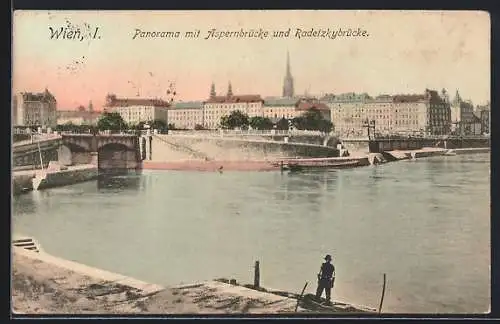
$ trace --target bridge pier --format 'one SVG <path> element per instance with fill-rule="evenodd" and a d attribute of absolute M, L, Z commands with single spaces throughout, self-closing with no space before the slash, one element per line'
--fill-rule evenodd
<path fill-rule="evenodd" d="M 90 155 L 91 156 L 90 160 L 90 164 L 97 166 L 98 166 L 98 152 L 91 152 Z"/>
<path fill-rule="evenodd" d="M 144 136 L 141 136 L 140 141 L 140 155 L 142 160 L 152 160 L 152 134 L 148 134 Z"/>

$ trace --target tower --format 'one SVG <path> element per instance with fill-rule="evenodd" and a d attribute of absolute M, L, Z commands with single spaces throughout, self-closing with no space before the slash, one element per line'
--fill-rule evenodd
<path fill-rule="evenodd" d="M 458 89 L 457 88 L 455 97 L 453 101 L 453 102 L 455 105 L 460 104 L 460 103 L 462 100 L 459 93 Z"/>
<path fill-rule="evenodd" d="M 287 51 L 286 72 L 283 85 L 283 94 L 282 92 L 283 97 L 293 97 L 294 95 L 294 81 L 292 76 L 291 73 L 290 63 L 289 52 Z"/>
<path fill-rule="evenodd" d="M 212 81 L 210 92 L 210 98 L 214 98 L 216 96 L 215 85 Z"/>
<path fill-rule="evenodd" d="M 91 112 L 93 112 L 93 106 L 92 101 L 89 101 L 88 107 L 88 111 Z"/>
<path fill-rule="evenodd" d="M 441 92 L 441 97 L 445 103 L 449 103 L 449 96 L 446 90 L 446 89 L 443 88 Z"/>
<path fill-rule="evenodd" d="M 233 96 L 232 87 L 231 82 L 228 83 L 227 97 L 229 97 Z"/>

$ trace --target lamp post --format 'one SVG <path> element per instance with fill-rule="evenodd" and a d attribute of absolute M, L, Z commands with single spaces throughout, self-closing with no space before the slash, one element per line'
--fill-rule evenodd
<path fill-rule="evenodd" d="M 375 138 L 375 120 L 369 120 L 367 117 L 363 122 L 363 127 L 366 128 L 367 128 L 368 139 L 370 140 L 372 139 L 371 135 L 373 134 L 373 138 Z M 373 129 L 373 133 L 369 131 Z"/>

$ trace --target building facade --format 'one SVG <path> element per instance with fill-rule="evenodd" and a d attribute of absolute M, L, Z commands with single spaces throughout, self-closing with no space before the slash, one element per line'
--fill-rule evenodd
<path fill-rule="evenodd" d="M 451 116 L 450 106 L 446 99 L 439 95 L 437 91 L 426 89 L 423 94 L 403 95 L 380 95 L 374 98 L 365 93 L 360 94 L 350 93 L 338 95 L 327 102 L 331 110 L 332 122 L 337 133 L 341 136 L 365 136 L 367 132 L 367 121 L 375 123 L 375 133 L 380 135 L 399 134 L 422 134 L 435 135 L 446 134 L 450 132 Z"/>
<path fill-rule="evenodd" d="M 475 116 L 476 116 L 480 119 L 481 125 L 481 134 L 490 134 L 490 121 L 491 115 L 490 104 L 489 102 L 485 105 L 477 106 L 475 110 Z"/>
<path fill-rule="evenodd" d="M 485 110 L 482 110 L 480 114 L 481 128 L 481 133 L 484 134 L 490 134 L 491 130 L 491 110 L 489 109 Z"/>
<path fill-rule="evenodd" d="M 263 117 L 266 117 L 273 121 L 274 123 L 283 118 L 290 119 L 295 118 L 299 112 L 296 109 L 296 105 L 299 99 L 288 97 L 265 97 L 263 105 Z"/>
<path fill-rule="evenodd" d="M 66 124 L 81 125 L 95 125 L 101 115 L 101 111 L 94 111 L 92 103 L 90 102 L 87 110 L 84 106 L 80 106 L 75 110 L 57 110 L 57 124 L 60 125 Z"/>
<path fill-rule="evenodd" d="M 474 107 L 471 101 L 466 101 L 462 99 L 457 89 L 455 97 L 451 105 L 451 133 L 458 135 L 470 135 L 474 133 L 474 125 L 477 121 L 474 115 Z"/>
<path fill-rule="evenodd" d="M 178 102 L 172 105 L 168 110 L 168 124 L 173 126 L 177 129 L 195 129 L 196 125 L 202 126 L 204 125 L 203 102 L 199 101 L 193 101 L 191 102 Z"/>
<path fill-rule="evenodd" d="M 215 91 L 211 91 L 210 98 L 203 103 L 203 126 L 208 129 L 219 129 L 221 118 L 231 114 L 231 112 L 238 110 L 246 114 L 250 117 L 259 116 L 263 117 L 263 109 L 262 109 L 264 102 L 260 95 L 234 95 L 232 91 L 232 87 L 229 82 L 227 94 L 224 96 L 216 96 Z"/>
<path fill-rule="evenodd" d="M 57 107 L 57 102 L 54 96 L 46 88 L 45 91 L 41 93 L 22 92 L 17 94 L 13 97 L 12 108 L 12 124 L 16 126 L 29 126 L 52 127 L 57 126 L 57 115 L 56 111 Z"/>
<path fill-rule="evenodd" d="M 297 102 L 295 106 L 295 117 L 299 117 L 311 109 L 315 109 L 319 111 L 325 120 L 331 121 L 331 111 L 330 107 L 326 104 L 315 98 L 311 98 L 303 97 L 305 98 L 300 98 Z"/>
<path fill-rule="evenodd" d="M 154 120 L 161 120 L 168 124 L 168 109 L 171 105 L 166 101 L 158 99 L 134 98 L 117 98 L 116 95 L 111 94 L 106 97 L 106 102 L 104 107 L 105 111 L 119 113 L 125 122 L 130 125 L 135 125 L 141 122 L 150 122 Z"/>

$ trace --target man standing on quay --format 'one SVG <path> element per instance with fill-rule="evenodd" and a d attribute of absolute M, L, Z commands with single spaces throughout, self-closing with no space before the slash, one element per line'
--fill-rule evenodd
<path fill-rule="evenodd" d="M 318 274 L 318 287 L 316 293 L 316 297 L 319 301 L 324 290 L 325 290 L 327 303 L 331 304 L 331 289 L 333 288 L 335 277 L 335 267 L 331 262 L 333 257 L 329 254 L 324 258 L 326 262 L 321 265 L 320 271 Z"/>

